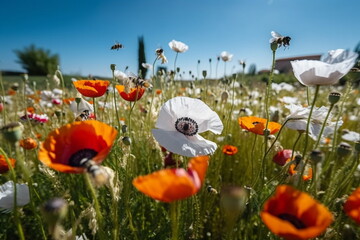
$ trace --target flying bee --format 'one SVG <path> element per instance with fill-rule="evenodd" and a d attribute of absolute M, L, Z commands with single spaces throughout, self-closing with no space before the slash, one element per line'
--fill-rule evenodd
<path fill-rule="evenodd" d="M 213 195 L 217 195 L 218 193 L 218 191 L 210 185 L 208 185 L 207 188 L 208 193 L 212 194 Z"/>
<path fill-rule="evenodd" d="M 111 45 L 111 50 L 118 50 L 124 47 L 123 45 L 117 42 L 112 46 Z"/>
<path fill-rule="evenodd" d="M 161 48 L 159 48 L 155 50 L 157 56 L 158 55 L 159 56 L 163 54 L 164 50 Z"/>
<path fill-rule="evenodd" d="M 277 43 L 279 47 L 283 46 L 285 47 L 290 45 L 290 43 L 291 37 L 287 36 L 283 36 L 280 34 L 274 31 L 271 31 L 271 34 L 273 38 L 270 39 L 269 42 L 272 43 L 276 42 Z"/>
<path fill-rule="evenodd" d="M 152 87 L 152 83 L 151 85 L 148 80 L 145 80 L 136 75 L 132 73 L 129 73 L 129 79 L 134 86 L 135 84 L 135 87 L 141 87 L 148 88 Z"/>
<path fill-rule="evenodd" d="M 75 121 L 84 121 L 89 119 L 90 115 L 90 114 L 89 110 L 85 110 L 75 118 Z"/>

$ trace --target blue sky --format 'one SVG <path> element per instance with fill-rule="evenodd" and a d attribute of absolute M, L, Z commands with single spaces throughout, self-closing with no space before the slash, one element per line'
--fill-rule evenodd
<path fill-rule="evenodd" d="M 0 70 L 21 70 L 21 66 L 17 63 L 13 49 L 21 49 L 32 44 L 49 50 L 60 55 L 62 71 L 66 74 L 73 74 L 111 76 L 109 65 L 115 63 L 121 71 L 128 65 L 130 71 L 137 73 L 137 37 L 144 35 L 147 62 L 152 63 L 155 58 L 155 48 L 163 47 L 169 62 L 165 66 L 172 70 L 175 54 L 167 44 L 174 39 L 185 43 L 190 46 L 188 51 L 179 55 L 177 65 L 184 71 L 192 70 L 196 76 L 197 60 L 201 60 L 199 70 L 209 70 L 209 58 L 212 58 L 213 78 L 215 74 L 216 57 L 224 50 L 234 54 L 234 58 L 227 66 L 227 72 L 241 70 L 238 60 L 245 59 L 248 65 L 255 63 L 258 70 L 271 67 L 271 51 L 269 47 L 270 31 L 274 30 L 292 38 L 290 47 L 285 50 L 281 49 L 276 52 L 278 58 L 311 54 L 322 54 L 332 49 L 343 48 L 352 50 L 360 40 L 360 31 L 358 27 L 358 10 L 360 6 L 360 0 L 329 0 L 325 1 L 315 0 L 164 0 L 128 0 L 124 1 L 104 0 L 64 0 L 60 1 L 48 0 L 13 0 L 2 2 L 0 10 Z M 118 51 L 111 51 L 110 47 L 117 41 L 126 47 Z M 219 63 L 218 76 L 222 75 L 224 70 L 223 62 Z"/>

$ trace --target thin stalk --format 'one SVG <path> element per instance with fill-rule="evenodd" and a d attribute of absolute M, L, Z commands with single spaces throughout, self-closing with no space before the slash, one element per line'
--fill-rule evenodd
<path fill-rule="evenodd" d="M 96 107 L 95 97 L 91 98 L 93 99 L 93 103 L 94 113 L 95 120 L 97 120 Z"/>
<path fill-rule="evenodd" d="M 326 116 L 324 121 L 322 125 L 322 127 L 319 134 L 316 144 L 315 144 L 314 148 L 315 150 L 318 146 L 321 140 L 321 137 L 323 132 L 326 125 L 326 123 L 331 112 L 334 106 L 334 104 L 331 104 Z"/>
<path fill-rule="evenodd" d="M 112 70 L 113 82 L 114 82 L 113 87 L 113 96 L 114 106 L 116 114 L 116 121 L 118 125 L 118 129 L 120 132 L 121 127 L 120 122 L 119 118 L 120 119 L 117 107 L 116 96 L 116 81 L 114 73 L 114 70 Z"/>
<path fill-rule="evenodd" d="M 218 69 L 219 59 L 218 58 L 216 65 L 216 67 L 215 71 L 216 69 L 215 74 L 215 79 L 217 79 L 218 73 Z"/>
<path fill-rule="evenodd" d="M 64 105 L 64 101 L 65 89 L 65 85 L 63 76 L 60 70 L 58 68 L 55 73 L 56 74 L 58 74 L 60 78 L 61 82 L 62 90 L 62 97 L 61 101 L 62 99 L 61 110 L 60 121 L 61 125 L 63 125 L 63 121 Z"/>
<path fill-rule="evenodd" d="M 3 84 L 2 73 L 0 70 L 0 83 L 2 96 L 4 99 L 5 95 L 5 92 Z M 3 117 L 4 125 L 6 125 L 6 110 L 5 103 L 4 101 L 4 106 L 2 111 Z"/>
<path fill-rule="evenodd" d="M 306 153 L 308 144 L 308 140 L 309 136 L 308 135 L 310 126 L 311 118 L 311 117 L 315 104 L 318 94 L 319 93 L 320 85 L 316 85 L 316 87 L 312 104 L 310 110 L 309 115 L 307 121 L 305 136 L 304 147 L 302 154 L 303 159 L 306 158 L 306 160 L 305 159 L 305 163 L 301 170 L 300 179 L 301 179 L 303 175 L 305 170 L 305 166 L 306 166 L 308 162 L 308 157 L 307 159 L 306 157 Z M 303 181 L 299 181 L 300 184 Z"/>
<path fill-rule="evenodd" d="M 174 240 L 178 240 L 178 222 L 179 218 L 178 213 L 178 203 L 177 201 L 170 203 L 170 215 L 171 221 L 172 235 L 171 239 Z"/>
<path fill-rule="evenodd" d="M 176 69 L 176 65 L 178 54 L 178 52 L 176 52 L 176 54 L 174 62 L 174 77 L 173 81 L 175 81 L 176 76 L 177 72 Z"/>
<path fill-rule="evenodd" d="M 19 218 L 17 206 L 17 189 L 16 182 L 17 184 L 16 174 L 9 160 L 7 155 L 4 150 L 0 147 L 0 153 L 3 155 L 8 166 L 11 174 L 14 188 L 14 204 L 13 211 L 15 224 L 17 228 L 19 237 L 22 240 L 24 240 L 25 239 L 21 222 Z"/>

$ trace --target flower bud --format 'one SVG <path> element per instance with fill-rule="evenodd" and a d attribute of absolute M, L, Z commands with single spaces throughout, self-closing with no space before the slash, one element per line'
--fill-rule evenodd
<path fill-rule="evenodd" d="M 233 186 L 230 186 L 222 188 L 220 195 L 220 202 L 221 208 L 224 213 L 226 219 L 228 223 L 234 222 L 244 211 L 246 207 L 246 204 L 248 200 L 248 194 L 247 190 L 242 187 Z"/>
<path fill-rule="evenodd" d="M 323 161 L 324 157 L 324 155 L 322 151 L 315 149 L 317 150 L 313 150 L 310 155 L 310 159 L 315 163 L 318 163 Z"/>
<path fill-rule="evenodd" d="M 342 93 L 336 92 L 331 92 L 328 97 L 328 99 L 330 103 L 330 104 L 334 105 L 335 104 L 340 100 L 341 94 Z"/>
<path fill-rule="evenodd" d="M 302 155 L 299 154 L 295 156 L 295 161 L 297 166 L 301 161 L 302 159 Z"/>
<path fill-rule="evenodd" d="M 122 133 L 126 133 L 127 131 L 127 125 L 122 125 L 121 127 Z"/>
<path fill-rule="evenodd" d="M 110 68 L 113 72 L 116 68 L 116 64 L 110 64 Z"/>
<path fill-rule="evenodd" d="M 275 41 L 273 41 L 270 45 L 271 47 L 271 49 L 274 53 L 276 51 L 278 47 L 278 43 Z"/>
<path fill-rule="evenodd" d="M 27 150 L 31 150 L 36 148 L 38 145 L 37 141 L 32 138 L 29 137 L 29 138 L 24 139 L 20 140 L 20 146 L 25 149 Z"/>
<path fill-rule="evenodd" d="M 269 129 L 264 129 L 263 134 L 265 135 L 263 136 L 267 136 L 266 137 L 270 135 L 270 133 L 271 133 Z"/>
<path fill-rule="evenodd" d="M 180 67 L 177 67 L 176 70 L 177 73 L 181 72 L 180 71 Z"/>
<path fill-rule="evenodd" d="M 205 70 L 203 70 L 202 73 L 203 78 L 206 78 L 207 74 L 207 71 Z"/>
<path fill-rule="evenodd" d="M 291 158 L 292 154 L 292 150 L 290 149 L 284 149 L 284 150 L 277 152 L 277 153 L 273 158 L 273 162 L 281 166 L 284 166 L 287 160 Z"/>
<path fill-rule="evenodd" d="M 20 140 L 22 136 L 23 130 L 23 126 L 21 123 L 17 122 L 13 122 L 2 127 L 1 130 L 2 133 L 5 139 L 10 142 L 14 143 Z"/>
<path fill-rule="evenodd" d="M 122 142 L 126 145 L 129 146 L 131 143 L 131 138 L 126 136 L 122 138 Z"/>
<path fill-rule="evenodd" d="M 352 149 L 350 145 L 347 143 L 343 142 L 339 144 L 337 148 L 337 154 L 341 157 L 346 157 L 350 155 L 352 151 Z"/>

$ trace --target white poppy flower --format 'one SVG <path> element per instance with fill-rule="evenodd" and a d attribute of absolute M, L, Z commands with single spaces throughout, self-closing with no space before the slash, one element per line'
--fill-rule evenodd
<path fill-rule="evenodd" d="M 289 105 L 285 107 L 291 111 L 290 115 L 285 119 L 289 121 L 287 121 L 285 126 L 291 129 L 303 131 L 306 131 L 307 122 L 310 111 L 310 107 L 305 108 L 299 105 Z M 309 135 L 313 140 L 317 140 L 321 130 L 323 123 L 325 120 L 329 108 L 325 107 L 316 108 L 316 106 L 313 110 L 310 121 L 309 131 Z M 331 122 L 332 114 L 330 114 L 321 137 L 326 137 L 334 133 L 336 122 Z M 342 119 L 338 123 L 338 128 L 343 124 Z"/>
<path fill-rule="evenodd" d="M 216 134 L 220 134 L 223 129 L 223 125 L 217 113 L 213 111 L 203 102 L 201 100 L 187 97 L 176 97 L 167 101 L 161 108 L 158 119 L 155 126 L 157 129 L 152 130 L 153 135 L 160 145 L 164 147 L 171 152 L 181 155 L 189 157 L 212 154 L 214 153 L 217 147 L 216 143 L 210 141 L 205 139 L 198 134 L 209 130 Z"/>
<path fill-rule="evenodd" d="M 360 134 L 356 132 L 352 131 L 348 131 L 342 135 L 342 139 L 344 139 L 344 140 L 353 142 L 360 141 Z"/>
<path fill-rule="evenodd" d="M 185 44 L 182 42 L 174 40 L 173 39 L 170 43 L 169 41 L 169 47 L 176 52 L 181 53 L 182 53 L 187 51 L 189 47 Z"/>
<path fill-rule="evenodd" d="M 341 49 L 329 51 L 328 55 L 324 57 L 322 61 L 312 60 L 303 60 L 291 61 L 291 63 L 295 77 L 297 78 L 299 82 L 306 86 L 323 85 L 332 85 L 337 83 L 340 78 L 347 74 L 354 65 L 358 56 L 358 54 L 350 51 Z"/>
<path fill-rule="evenodd" d="M 0 186 L 0 209 L 11 210 L 14 206 L 14 183 L 13 181 L 9 181 L 4 184 Z M 16 184 L 17 196 L 17 206 L 23 206 L 29 203 L 30 201 L 29 189 L 27 185 L 25 184 Z"/>
<path fill-rule="evenodd" d="M 233 54 L 231 54 L 225 51 L 221 52 L 220 56 L 223 61 L 225 62 L 230 61 L 232 60 Z"/>
<path fill-rule="evenodd" d="M 81 97 L 76 97 L 81 100 L 79 102 L 78 104 L 76 100 L 71 102 L 70 104 L 70 108 L 73 113 L 74 113 L 74 117 L 76 117 L 83 113 L 84 111 L 88 111 L 89 113 L 94 112 L 93 105 L 88 102 Z"/>

